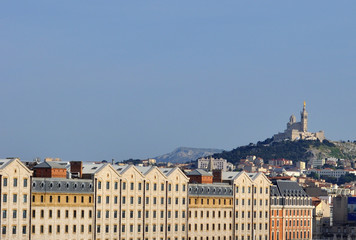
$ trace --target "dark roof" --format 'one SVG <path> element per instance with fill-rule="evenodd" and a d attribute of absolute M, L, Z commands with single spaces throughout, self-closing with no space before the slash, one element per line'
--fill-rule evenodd
<path fill-rule="evenodd" d="M 66 168 L 66 164 L 60 164 L 56 162 L 43 162 L 39 164 L 34 167 L 34 169 L 39 168 L 51 168 L 60 169 L 64 169 Z"/>
<path fill-rule="evenodd" d="M 280 196 L 280 193 L 277 186 L 273 185 L 272 185 L 270 189 L 270 195 L 272 196 L 276 196 L 276 197 Z"/>
<path fill-rule="evenodd" d="M 308 187 L 304 189 L 307 194 L 312 197 L 328 196 L 328 195 L 327 191 L 318 187 Z"/>
<path fill-rule="evenodd" d="M 294 181 L 282 180 L 277 180 L 276 183 L 277 186 L 281 195 L 284 196 L 307 197 L 309 197 L 308 195 L 298 183 Z"/>
<path fill-rule="evenodd" d="M 233 196 L 233 193 L 232 186 L 227 184 L 189 184 L 188 189 L 188 194 L 191 196 Z"/>
<path fill-rule="evenodd" d="M 58 193 L 94 193 L 94 189 L 93 182 L 92 180 L 74 179 L 70 179 L 48 178 L 33 178 L 32 183 L 32 191 L 35 192 L 39 193 L 43 192 L 43 193 L 47 192 Z"/>

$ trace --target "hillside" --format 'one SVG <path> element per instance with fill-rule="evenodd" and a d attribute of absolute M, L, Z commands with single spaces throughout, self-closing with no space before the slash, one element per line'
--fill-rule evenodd
<path fill-rule="evenodd" d="M 182 163 L 187 162 L 194 161 L 201 157 L 209 156 L 216 153 L 220 153 L 224 150 L 217 149 L 203 148 L 196 148 L 181 147 L 177 148 L 173 151 L 169 153 L 159 156 L 153 158 L 157 160 L 157 162 L 161 162 Z"/>
<path fill-rule="evenodd" d="M 293 141 L 273 142 L 272 139 L 266 139 L 265 141 L 239 147 L 230 151 L 226 151 L 212 155 L 215 157 L 222 157 L 233 163 L 238 163 L 240 159 L 246 158 L 246 156 L 253 155 L 263 158 L 266 161 L 273 159 L 283 158 L 295 161 L 306 161 L 312 159 L 317 159 L 329 157 L 333 157 L 347 159 L 356 159 L 356 143 L 348 142 L 332 142 L 325 140 L 322 143 L 318 141 L 309 141 L 305 140 Z"/>

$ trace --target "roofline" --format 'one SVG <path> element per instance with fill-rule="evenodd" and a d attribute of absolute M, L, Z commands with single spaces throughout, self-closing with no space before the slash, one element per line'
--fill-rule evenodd
<path fill-rule="evenodd" d="M 185 175 L 180 168 L 176 167 L 174 167 L 167 175 L 167 177 L 177 170 L 182 174 L 187 181 L 189 181 L 190 178 Z"/>
<path fill-rule="evenodd" d="M 242 171 L 238 173 L 232 180 L 234 181 L 240 177 L 240 176 L 245 175 L 253 184 L 254 181 L 250 178 L 252 177 L 249 177 L 247 173 L 244 171 Z"/>
<path fill-rule="evenodd" d="M 149 174 L 155 169 L 166 179 L 167 179 L 167 176 L 164 174 L 162 172 L 157 166 L 153 166 L 146 172 L 145 176 L 147 176 Z"/>
<path fill-rule="evenodd" d="M 0 170 L 2 170 L 6 168 L 7 166 L 11 164 L 15 161 L 17 161 L 26 171 L 32 175 L 33 175 L 33 171 L 32 171 L 21 162 L 18 158 L 13 158 L 15 159 L 12 159 L 7 162 L 2 166 Z"/>
<path fill-rule="evenodd" d="M 142 177 L 144 178 L 146 176 L 142 174 L 143 173 L 139 171 L 134 165 L 130 164 L 128 164 L 128 166 L 122 171 L 120 176 L 123 176 L 124 175 L 126 171 L 129 171 L 127 170 L 133 167 L 135 171 L 137 171 L 141 176 Z M 119 172 L 117 170 L 114 171 Z"/>

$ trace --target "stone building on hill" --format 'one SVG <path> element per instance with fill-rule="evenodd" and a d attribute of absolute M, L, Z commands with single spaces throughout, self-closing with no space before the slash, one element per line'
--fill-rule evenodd
<path fill-rule="evenodd" d="M 301 113 L 301 120 L 300 122 L 296 122 L 296 117 L 292 114 L 289 121 L 287 124 L 287 129 L 282 133 L 275 134 L 273 137 L 275 142 L 276 141 L 282 141 L 287 139 L 293 141 L 302 139 L 303 140 L 316 140 L 323 141 L 325 138 L 324 131 L 320 131 L 315 133 L 309 132 L 308 131 L 308 114 L 306 110 L 306 105 L 304 101 L 303 110 Z"/>

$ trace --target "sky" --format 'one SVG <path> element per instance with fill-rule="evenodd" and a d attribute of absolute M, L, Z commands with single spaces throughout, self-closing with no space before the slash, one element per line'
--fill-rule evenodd
<path fill-rule="evenodd" d="M 153 157 L 170 152 L 178 146 L 216 148 L 228 150 L 267 138 L 284 130 L 291 114 L 295 114 L 298 120 L 305 100 L 309 117 L 309 131 L 325 130 L 326 138 L 333 140 L 356 140 L 356 13 L 356 1 L 216 1 L 208 0 L 184 1 L 118 1 L 64 0 L 6 1 L 0 2 L 0 158 L 19 157 L 23 160 L 31 160 L 35 158 L 56 157 L 66 160 L 98 161 Z"/>

